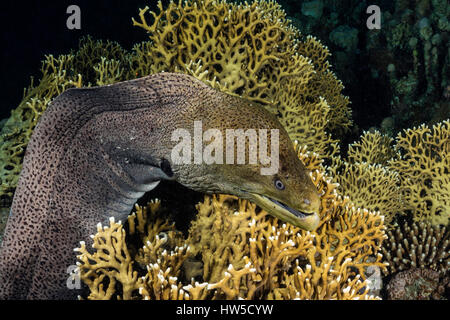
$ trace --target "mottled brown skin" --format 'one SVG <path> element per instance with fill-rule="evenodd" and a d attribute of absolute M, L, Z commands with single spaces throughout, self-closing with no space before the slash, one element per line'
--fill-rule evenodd
<path fill-rule="evenodd" d="M 28 145 L 0 252 L 0 299 L 74 299 L 81 291 L 67 289 L 66 282 L 68 278 L 67 268 L 76 262 L 75 248 L 81 239 L 91 245 L 89 234 L 95 234 L 98 222 L 107 223 L 109 217 L 124 221 L 138 198 L 151 189 L 162 179 L 175 180 L 192 189 L 208 193 L 228 193 L 259 202 L 253 195 L 263 194 L 283 202 L 291 207 L 317 216 L 319 199 L 315 188 L 295 154 L 288 136 L 277 120 L 262 108 L 253 103 L 221 93 L 187 75 L 164 73 L 102 87 L 68 90 L 55 99 L 41 118 Z M 203 129 L 214 128 L 255 128 L 280 128 L 280 170 L 277 176 L 287 187 L 281 192 L 273 186 L 274 176 L 259 175 L 259 167 L 254 165 L 175 165 L 171 163 L 171 150 L 177 142 L 171 141 L 171 133 L 178 128 L 192 128 L 194 120 L 203 120 Z"/>

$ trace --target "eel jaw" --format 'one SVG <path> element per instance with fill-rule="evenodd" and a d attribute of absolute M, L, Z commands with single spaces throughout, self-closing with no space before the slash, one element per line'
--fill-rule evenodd
<path fill-rule="evenodd" d="M 250 193 L 254 199 L 255 203 L 270 214 L 276 217 L 285 222 L 290 223 L 295 226 L 308 231 L 313 231 L 318 227 L 320 220 L 319 216 L 317 212 L 313 212 L 309 213 L 299 211 L 289 207 L 282 203 L 268 197 L 258 194 Z"/>

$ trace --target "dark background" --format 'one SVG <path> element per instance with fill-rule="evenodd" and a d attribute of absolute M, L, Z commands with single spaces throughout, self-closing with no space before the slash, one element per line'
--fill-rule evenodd
<path fill-rule="evenodd" d="M 147 39 L 145 32 L 140 28 L 132 26 L 131 17 L 138 18 L 139 9 L 146 6 L 155 7 L 157 0 L 65 0 L 51 1 L 47 0 L 31 1 L 3 1 L 0 7 L 0 42 L 2 46 L 0 61 L 1 66 L 0 93 L 0 120 L 9 117 L 11 109 L 15 109 L 22 99 L 23 89 L 30 84 L 30 76 L 35 76 L 37 81 L 40 77 L 41 62 L 46 54 L 56 55 L 69 53 L 71 49 L 77 49 L 79 38 L 85 35 L 91 35 L 96 39 L 115 40 L 127 49 L 131 48 L 133 44 Z M 66 26 L 66 20 L 70 15 L 66 13 L 67 7 L 71 5 L 78 5 L 81 10 L 81 30 L 69 30 Z"/>

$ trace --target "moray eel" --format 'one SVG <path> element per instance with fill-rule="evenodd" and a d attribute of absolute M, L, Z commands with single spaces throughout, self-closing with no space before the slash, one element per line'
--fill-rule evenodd
<path fill-rule="evenodd" d="M 137 200 L 163 180 L 174 180 L 194 190 L 206 193 L 225 193 L 248 199 L 282 220 L 311 231 L 318 226 L 319 195 L 305 168 L 297 156 L 286 132 L 274 116 L 256 103 L 222 93 L 187 75 L 162 73 L 138 79 L 100 87 L 69 89 L 55 99 L 41 117 L 28 144 L 21 173 L 0 250 L 0 299 L 75 299 L 81 290 L 67 289 L 68 270 L 76 261 L 75 249 L 81 240 L 89 244 L 99 222 L 106 224 L 112 215 L 116 220 L 125 220 Z M 274 175 L 260 175 L 260 165 L 198 164 L 173 164 L 170 152 L 177 142 L 170 138 L 176 128 L 192 128 L 195 120 L 202 120 L 203 130 L 214 128 L 224 131 L 229 128 L 279 129 L 279 170 Z"/>

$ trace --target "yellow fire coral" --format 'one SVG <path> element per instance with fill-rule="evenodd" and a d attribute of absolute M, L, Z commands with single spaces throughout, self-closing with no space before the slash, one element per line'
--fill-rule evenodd
<path fill-rule="evenodd" d="M 280 272 L 280 265 L 287 266 L 294 257 L 306 254 L 306 250 L 313 244 L 309 234 L 302 235 L 298 229 L 286 224 L 280 225 L 277 220 L 271 220 L 264 211 L 258 212 L 255 205 L 247 201 L 238 200 L 234 196 L 221 195 L 208 198 L 197 206 L 198 214 L 190 229 L 188 241 L 194 255 L 201 254 L 203 265 L 203 279 L 207 279 L 207 282 L 220 282 L 213 287 L 223 289 L 222 280 L 230 265 L 237 270 L 244 268 L 249 261 L 254 271 L 243 278 L 243 284 L 246 288 L 231 295 L 227 293 L 226 298 L 244 297 L 251 299 L 264 296 L 266 291 L 270 291 L 278 284 L 274 280 Z M 242 286 L 234 285 L 234 289 Z"/>
<path fill-rule="evenodd" d="M 448 225 L 450 212 L 450 121 L 447 120 L 430 127 L 423 125 L 417 128 L 408 129 L 398 134 L 396 147 L 399 151 L 401 155 L 399 159 L 395 159 L 389 162 L 389 166 L 400 173 L 403 194 L 412 212 L 412 216 L 415 221 L 429 221 L 435 225 Z"/>
<path fill-rule="evenodd" d="M 389 160 L 398 157 L 393 146 L 394 143 L 393 139 L 385 135 L 382 135 L 379 131 L 375 130 L 376 131 L 364 131 L 359 141 L 349 145 L 348 152 L 348 161 L 351 163 L 359 163 L 378 164 L 384 166 L 386 166 Z"/>
<path fill-rule="evenodd" d="M 22 101 L 16 109 L 12 110 L 11 115 L 2 129 L 0 137 L 0 195 L 11 199 L 22 167 L 22 161 L 26 147 L 33 131 L 41 115 L 45 110 L 53 97 L 56 97 L 69 87 L 81 87 L 81 77 L 76 74 L 71 74 L 67 71 L 73 63 L 74 55 L 62 55 L 57 58 L 49 54 L 44 60 L 41 69 L 42 77 L 38 85 L 35 86 L 32 78 L 32 83 L 24 92 L 24 96 Z"/>
<path fill-rule="evenodd" d="M 115 223 L 112 218 L 109 226 L 102 227 L 101 223 L 97 227 L 97 233 L 93 238 L 93 246 L 96 250 L 93 254 L 89 254 L 85 247 L 85 243 L 81 241 L 81 247 L 74 250 L 84 253 L 78 257 L 83 264 L 78 263 L 80 269 L 87 272 L 82 273 L 82 280 L 88 285 L 91 290 L 89 298 L 96 300 L 100 299 L 105 300 L 110 299 L 115 292 L 116 283 L 122 285 L 122 297 L 127 300 L 131 299 L 133 295 L 133 291 L 138 291 L 143 279 L 138 278 L 137 272 L 133 270 L 133 264 L 125 243 L 125 230 L 121 228 L 121 222 Z M 104 279 L 107 278 L 108 282 L 105 289 Z"/>
<path fill-rule="evenodd" d="M 125 231 L 121 221 L 117 222 L 110 218 L 110 226 L 97 225 L 97 235 L 92 237 L 95 251 L 92 255 L 87 251 L 85 242 L 81 242 L 81 246 L 75 250 L 80 252 L 78 266 L 82 280 L 90 289 L 89 299 L 95 300 L 102 299 L 123 299 L 127 300 L 139 297 L 150 291 L 153 299 L 163 298 L 168 299 L 167 295 L 171 288 L 172 282 L 161 281 L 161 273 L 165 272 L 165 276 L 176 277 L 186 257 L 187 246 L 176 247 L 182 240 L 181 233 L 175 231 L 174 225 L 156 217 L 156 213 L 160 207 L 159 200 L 150 202 L 146 207 L 136 206 L 135 212 L 128 217 L 127 234 L 128 238 L 137 235 L 143 246 L 137 250 L 133 245 L 125 242 Z M 138 277 L 136 270 L 140 267 L 149 271 L 145 277 Z M 116 294 L 116 286 L 121 287 L 120 294 Z M 168 284 L 168 291 L 161 288 Z"/>
<path fill-rule="evenodd" d="M 312 170 L 312 178 L 322 195 L 321 224 L 315 232 L 307 232 L 280 222 L 249 202 L 225 195 L 207 197 L 197 207 L 198 213 L 190 228 L 188 240 L 182 240 L 171 224 L 154 215 L 159 203 L 149 204 L 148 209 L 137 207 L 136 213 L 130 216 L 127 242 L 121 224 L 112 221 L 109 228 L 99 228 L 99 232 L 94 238 L 94 253 L 89 253 L 83 243 L 79 250 L 79 266 L 81 278 L 91 289 L 91 295 L 87 298 L 97 298 L 99 293 L 105 293 L 103 298 L 146 299 L 303 299 L 368 299 L 377 298 L 367 294 L 368 290 L 365 273 L 367 266 L 384 267 L 380 253 L 381 243 L 385 236 L 382 216 L 365 210 L 357 209 L 345 198 L 340 197 L 336 192 L 336 187 L 324 173 L 317 156 L 306 154 L 303 147 L 299 152 L 299 156 L 308 168 Z M 147 242 L 140 249 L 134 250 L 129 238 L 136 234 L 141 234 L 140 239 Z M 126 288 L 127 292 L 115 292 L 116 296 L 111 295 L 109 283 L 116 283 L 124 281 L 119 288 Z M 191 268 L 198 268 L 201 272 L 195 276 L 202 279 L 186 278 Z M 139 265 L 146 271 L 138 276 L 134 273 Z M 118 267 L 117 261 L 124 265 Z"/>
<path fill-rule="evenodd" d="M 390 224 L 396 214 L 401 214 L 405 208 L 402 200 L 402 196 L 399 184 L 400 181 L 398 173 L 380 165 L 369 164 L 364 162 L 362 163 L 349 163 L 344 161 L 339 158 L 334 158 L 333 165 L 330 169 L 344 194 L 350 197 L 353 202 L 359 206 L 367 207 L 371 210 L 379 212 L 385 216 L 386 224 Z"/>
<path fill-rule="evenodd" d="M 349 146 L 347 160 L 343 160 L 339 157 L 334 157 L 328 170 L 334 178 L 340 185 L 340 190 L 351 198 L 357 205 L 366 207 L 372 210 L 378 210 L 386 216 L 386 222 L 390 224 L 396 214 L 410 213 L 414 221 L 428 221 L 435 225 L 448 225 L 450 210 L 450 120 L 435 125 L 431 128 L 424 125 L 417 128 L 409 129 L 399 133 L 394 144 L 392 139 L 382 135 L 378 132 L 365 132 L 360 141 Z"/>
<path fill-rule="evenodd" d="M 339 189 L 344 195 L 349 196 L 356 205 L 364 207 L 374 211 L 378 211 L 385 216 L 385 224 L 391 224 L 396 214 L 403 213 L 406 208 L 404 203 L 400 186 L 400 178 L 398 172 L 388 167 L 387 163 L 391 158 L 396 156 L 392 146 L 392 139 L 382 135 L 377 131 L 373 132 L 366 132 L 362 135 L 361 140 L 349 146 L 347 160 L 344 160 L 339 157 L 334 157 L 331 164 L 328 169 L 335 181 L 339 183 Z"/>
<path fill-rule="evenodd" d="M 351 124 L 351 115 L 348 98 L 342 95 L 342 84 L 329 69 L 328 57 L 330 53 L 316 38 L 309 36 L 304 39 L 298 30 L 291 25 L 280 5 L 273 1 L 258 0 L 248 4 L 237 4 L 225 1 L 203 0 L 187 0 L 189 1 L 170 2 L 165 9 L 160 1 L 157 12 L 149 12 L 149 8 L 145 8 L 140 11 L 138 21 L 133 18 L 133 24 L 146 30 L 149 34 L 150 42 L 136 47 L 137 52 L 145 55 L 144 64 L 135 62 L 137 74 L 146 74 L 164 71 L 179 71 L 189 73 L 186 67 L 195 61 L 200 69 L 197 73 L 203 75 L 202 80 L 206 82 L 217 81 L 220 89 L 230 94 L 238 95 L 261 103 L 278 116 L 293 140 L 299 140 L 321 154 L 334 154 L 337 148 L 326 148 L 335 142 L 326 131 L 340 132 L 346 130 Z"/>
<path fill-rule="evenodd" d="M 120 46 L 120 44 L 114 41 L 94 40 L 92 37 L 88 36 L 80 39 L 79 48 L 74 54 L 73 65 L 68 70 L 76 74 L 81 74 L 83 79 L 84 86 L 100 85 L 113 83 L 112 79 L 108 79 L 107 75 L 103 74 L 103 79 L 109 81 L 107 82 L 99 81 L 99 77 L 102 76 L 102 69 L 109 68 L 104 64 L 111 64 L 111 68 L 115 69 L 116 72 L 110 72 L 110 73 L 116 81 L 121 81 L 134 78 L 131 73 L 130 60 L 130 53 Z M 122 76 L 117 77 L 117 72 Z M 116 61 L 113 63 L 110 61 Z M 104 67 L 101 66 L 103 63 Z"/>

